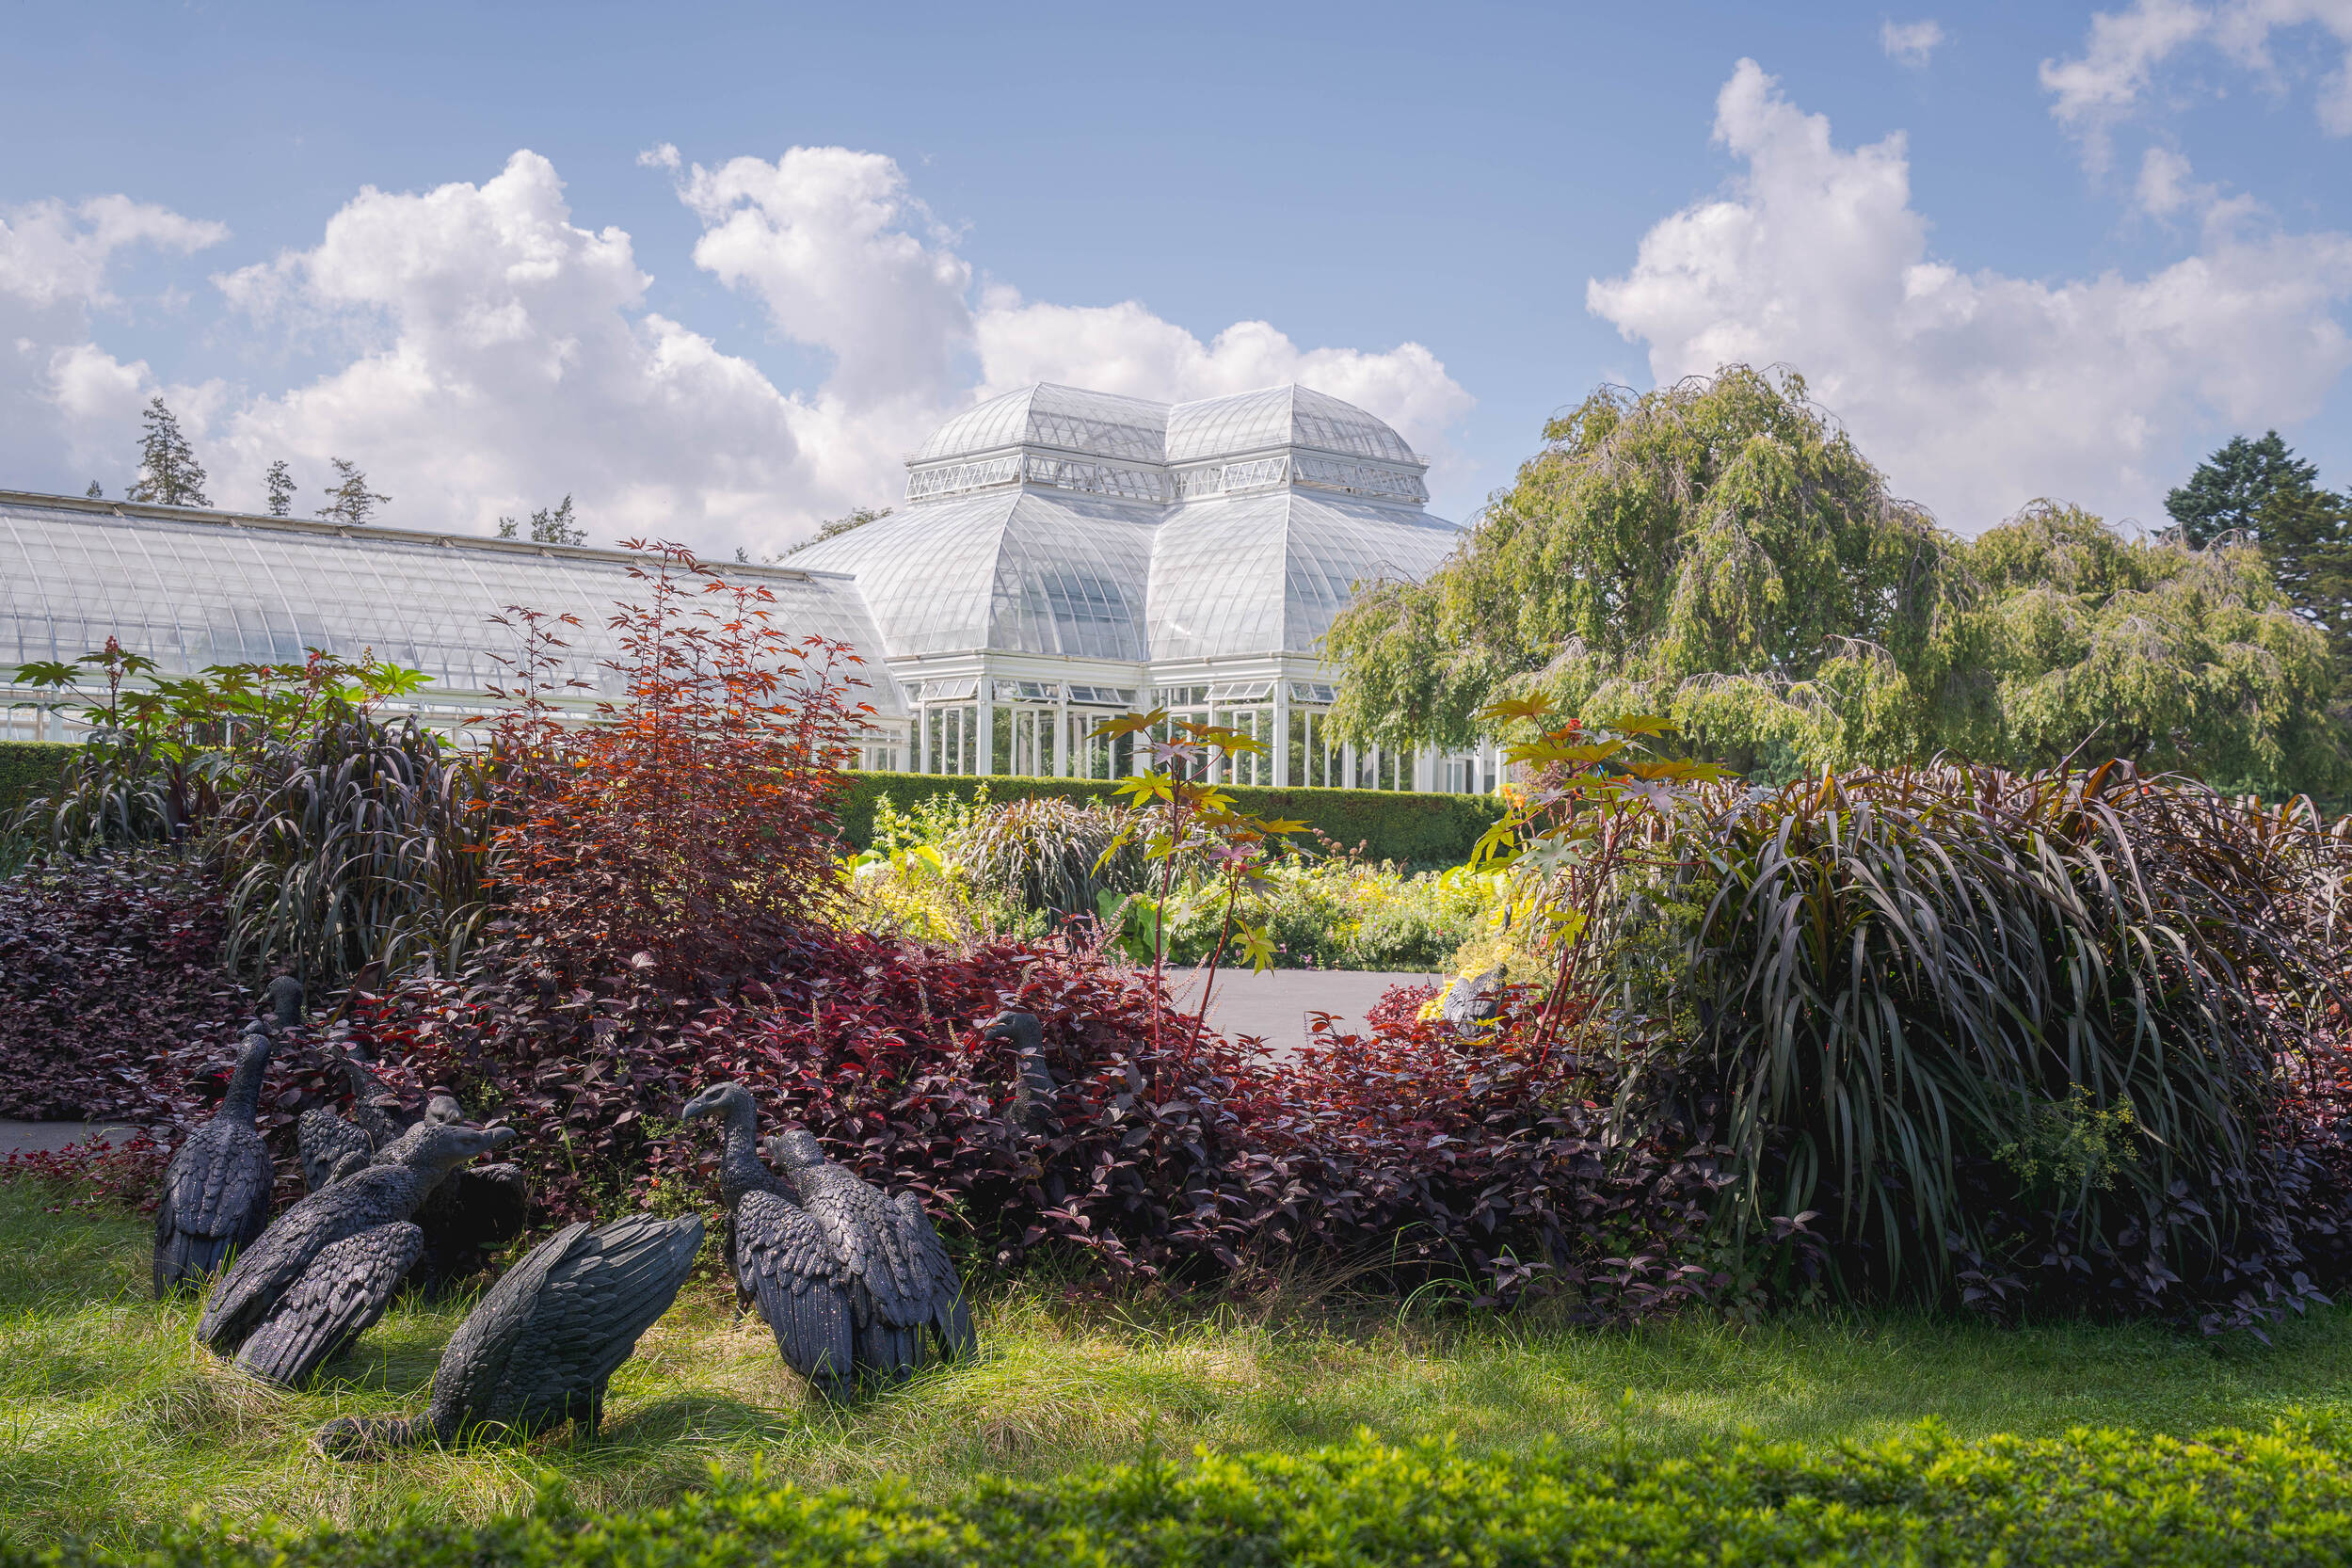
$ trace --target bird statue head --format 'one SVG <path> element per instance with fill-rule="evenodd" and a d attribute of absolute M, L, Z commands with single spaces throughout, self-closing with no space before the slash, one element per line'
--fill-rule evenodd
<path fill-rule="evenodd" d="M 271 980 L 264 988 L 264 995 L 272 1008 L 272 1021 L 280 1026 L 294 1025 L 301 1022 L 304 988 L 299 981 L 290 973 L 281 973 Z"/>
<path fill-rule="evenodd" d="M 748 1091 L 737 1083 L 728 1082 L 709 1087 L 687 1102 L 680 1112 L 682 1119 L 691 1120 L 712 1114 L 731 1115 L 753 1110 L 753 1102 Z"/>
<path fill-rule="evenodd" d="M 435 1125 L 459 1125 L 466 1120 L 462 1105 L 452 1096 L 445 1095 L 435 1095 L 429 1097 L 423 1120 Z"/>
<path fill-rule="evenodd" d="M 765 1142 L 765 1150 L 770 1160 L 785 1170 L 796 1170 L 825 1164 L 826 1158 L 816 1137 L 803 1128 L 774 1135 Z"/>
<path fill-rule="evenodd" d="M 1020 1011 L 1005 1010 L 999 1013 L 981 1028 L 983 1039 L 1009 1041 L 1021 1055 L 1035 1054 L 1043 1049 L 1042 1025 L 1034 1014 Z"/>
<path fill-rule="evenodd" d="M 518 1135 L 514 1128 L 503 1127 L 487 1128 L 443 1124 L 424 1128 L 403 1163 L 433 1173 L 446 1173 L 482 1154 L 513 1143 Z"/>

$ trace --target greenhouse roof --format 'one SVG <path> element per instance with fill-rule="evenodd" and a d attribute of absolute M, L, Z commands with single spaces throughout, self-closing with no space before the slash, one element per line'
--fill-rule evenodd
<path fill-rule="evenodd" d="M 353 658 L 364 652 L 425 673 L 434 682 L 421 697 L 479 698 L 493 684 L 511 683 L 518 634 L 494 621 L 515 606 L 579 616 L 564 674 L 609 696 L 616 679 L 601 666 L 619 652 L 605 623 L 616 605 L 643 597 L 627 573 L 642 558 L 621 552 L 0 491 L 0 666 L 79 658 L 112 636 L 173 677 L 225 664 L 299 662 L 311 648 Z M 728 566 L 728 580 L 756 584 L 774 596 L 780 623 L 872 652 L 882 643 L 853 583 L 804 569 Z M 884 716 L 904 712 L 893 683 L 877 669 L 856 695 Z"/>

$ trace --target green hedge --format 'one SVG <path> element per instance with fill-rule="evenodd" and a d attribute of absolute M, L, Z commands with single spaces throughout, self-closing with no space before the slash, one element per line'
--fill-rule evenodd
<path fill-rule="evenodd" d="M 1498 818 L 1500 804 L 1492 796 L 1420 792 L 1327 789 L 1230 788 L 1242 810 L 1261 817 L 1304 821 L 1352 848 L 1361 842 L 1368 857 L 1426 867 L 1466 859 L 1478 838 Z M 902 811 L 941 793 L 969 798 L 984 785 L 995 801 L 1029 796 L 1054 796 L 1080 800 L 1108 798 L 1115 787 L 1111 781 L 998 776 L 943 776 L 876 772 L 854 774 L 842 812 L 843 836 L 856 848 L 870 846 L 875 802 L 887 798 Z"/>
<path fill-rule="evenodd" d="M 75 748 L 69 744 L 0 741 L 0 817 L 13 811 L 26 800 L 44 792 Z"/>
<path fill-rule="evenodd" d="M 2268 1432 L 2221 1432 L 2192 1441 L 2130 1432 L 2076 1430 L 2060 1438 L 1958 1441 L 1930 1426 L 1876 1447 L 1743 1446 L 1688 1460 L 1583 1463 L 1553 1453 L 1471 1460 L 1444 1446 L 1400 1449 L 1370 1441 L 1305 1454 L 1207 1455 L 1187 1470 L 1153 1462 L 1033 1480 L 988 1480 L 951 1502 L 920 1502 L 904 1484 L 819 1494 L 739 1484 L 643 1513 L 591 1516 L 555 1512 L 470 1528 L 438 1522 L 422 1497 L 411 1524 L 380 1531 L 269 1530 L 240 1542 L 219 1526 L 188 1525 L 147 1551 L 88 1550 L 72 1543 L 0 1554 L 8 1563 L 211 1568 L 698 1568 L 855 1564 L 861 1568 L 1162 1564 L 1698 1564 L 1897 1563 L 2108 1565 L 2341 1563 L 2352 1550 L 2352 1474 L 2342 1432 L 2283 1422 Z"/>

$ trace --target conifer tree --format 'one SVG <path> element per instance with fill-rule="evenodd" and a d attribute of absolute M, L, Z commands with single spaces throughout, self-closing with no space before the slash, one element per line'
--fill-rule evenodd
<path fill-rule="evenodd" d="M 86 499 L 103 499 L 103 490 L 98 481 L 93 479 L 89 484 L 86 491 Z"/>
<path fill-rule="evenodd" d="M 171 412 L 160 395 L 153 397 L 141 417 L 146 428 L 141 440 L 138 475 L 126 495 L 134 503 L 172 506 L 204 507 L 211 504 L 202 488 L 207 476 Z"/>
<path fill-rule="evenodd" d="M 330 461 L 342 482 L 328 491 L 329 504 L 314 513 L 317 518 L 351 525 L 362 525 L 371 521 L 376 507 L 390 501 L 391 497 L 370 491 L 365 474 L 351 461 L 334 456 Z"/>
<path fill-rule="evenodd" d="M 269 516 L 282 518 L 290 516 L 290 504 L 296 488 L 290 474 L 288 463 L 282 458 L 274 462 L 266 472 L 264 484 L 267 496 L 267 511 Z"/>

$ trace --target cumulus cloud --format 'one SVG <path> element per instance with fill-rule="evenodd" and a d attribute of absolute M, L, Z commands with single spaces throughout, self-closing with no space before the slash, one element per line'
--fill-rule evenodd
<path fill-rule="evenodd" d="M 680 169 L 674 148 L 643 153 L 640 162 L 677 172 L 680 197 L 705 226 L 694 259 L 724 282 L 757 298 L 779 333 L 830 354 L 834 372 L 805 406 L 811 428 L 824 429 L 823 480 L 834 493 L 892 494 L 900 487 L 898 457 L 952 409 L 1036 380 L 1052 380 L 1173 402 L 1297 380 L 1361 405 L 1392 423 L 1417 447 L 1446 458 L 1445 433 L 1467 412 L 1471 400 L 1431 351 L 1413 342 L 1390 349 L 1302 348 L 1268 322 L 1236 322 L 1207 341 L 1132 300 L 1101 307 L 1026 301 L 1014 287 L 997 284 L 973 297 L 973 268 L 954 250 L 955 237 L 911 196 L 903 171 L 890 158 L 837 148 L 793 148 L 773 163 L 748 157 Z"/>
<path fill-rule="evenodd" d="M 105 273 L 116 253 L 139 244 L 185 252 L 208 248 L 229 237 L 225 224 L 185 217 L 168 209 L 117 194 L 93 198 L 72 206 L 52 199 L 0 212 L 0 292 L 38 309 L 65 304 L 101 305 L 114 302 L 105 283 Z"/>
<path fill-rule="evenodd" d="M 1940 23 L 1929 18 L 1909 23 L 1898 24 L 1891 20 L 1882 23 L 1880 33 L 1881 47 L 1888 57 L 1906 67 L 1917 69 L 1927 66 L 1934 50 L 1948 40 Z"/>
<path fill-rule="evenodd" d="M 2329 135 L 2352 135 L 2352 0 L 2226 0 L 2211 7 L 2189 0 L 2136 0 L 2126 10 L 2096 13 L 2080 56 L 2041 62 L 2040 83 L 2053 96 L 2052 114 L 2083 138 L 2088 159 L 2102 168 L 2109 156 L 2111 128 L 2148 99 L 2161 65 L 2192 44 L 2207 44 L 2278 87 L 2281 77 L 2270 47 L 2279 33 L 2316 26 L 2343 50 L 2337 67 L 2319 83 L 2315 115 Z"/>
<path fill-rule="evenodd" d="M 365 188 L 328 221 L 319 245 L 217 278 L 224 295 L 259 322 L 342 323 L 372 344 L 333 372 L 280 394 L 253 398 L 231 415 L 216 448 L 225 488 L 250 496 L 270 461 L 285 457 L 307 492 L 324 489 L 331 456 L 354 458 L 393 500 L 385 520 L 487 531 L 500 513 L 515 514 L 575 493 L 602 543 L 621 535 L 744 538 L 770 530 L 797 473 L 792 404 L 752 365 L 642 305 L 648 282 L 627 232 L 576 226 L 552 165 L 525 150 L 492 179 L 404 195 Z"/>
<path fill-rule="evenodd" d="M 698 232 L 695 264 L 758 303 L 776 333 L 825 358 L 814 386 L 779 388 L 750 360 L 652 310 L 631 234 L 578 221 L 552 164 L 524 150 L 489 179 L 404 193 L 363 188 L 328 220 L 316 243 L 215 275 L 216 296 L 250 335 L 316 356 L 331 368 L 290 387 L 164 386 L 146 361 L 116 357 L 89 330 L 91 310 L 108 304 L 108 263 L 134 245 L 194 250 L 225 238 L 222 227 L 114 197 L 0 214 L 0 454 L 19 472 L 56 472 L 58 454 L 118 485 L 127 473 L 139 407 L 161 391 L 197 443 L 218 504 L 255 505 L 269 463 L 289 461 L 306 511 L 319 504 L 333 456 L 356 460 L 391 501 L 384 522 L 479 531 L 569 494 L 600 542 L 640 533 L 770 552 L 807 535 L 819 520 L 901 494 L 903 455 L 955 408 L 1029 379 L 1060 379 L 1174 400 L 1299 378 L 1390 417 L 1416 444 L 1439 447 L 1470 401 L 1427 348 L 1303 348 L 1266 322 L 1235 323 L 1206 342 L 1133 302 L 1086 309 L 1024 300 L 1010 288 L 977 289 L 974 269 L 891 158 L 840 148 L 793 148 L 774 162 L 743 156 L 703 168 L 664 143 L 638 159 L 671 178 Z"/>
<path fill-rule="evenodd" d="M 2352 348 L 2337 314 L 2352 294 L 2352 235 L 2270 232 L 2240 203 L 2214 202 L 2204 212 L 2198 252 L 2143 279 L 2114 275 L 2055 282 L 1961 270 L 1930 254 L 1926 218 L 1911 204 L 1906 142 L 1899 133 L 1866 147 L 1838 148 L 1825 117 L 1801 113 L 1752 60 L 1742 60 L 1718 98 L 1714 136 L 1747 166 L 1725 196 L 1673 214 L 1648 232 L 1627 274 L 1588 284 L 1588 306 L 1647 349 L 1652 372 L 1662 382 L 1734 361 L 1795 364 L 1900 490 L 1927 502 L 1949 526 L 1975 533 L 2040 493 L 2066 496 L 2115 517 L 2155 517 L 2164 487 L 2216 428 L 2286 424 L 2311 413 L 2352 362 Z M 2161 166 L 2151 188 L 2160 200 L 2192 200 L 2185 166 Z"/>
<path fill-rule="evenodd" d="M 130 464 L 118 451 L 121 428 L 156 387 L 145 362 L 120 363 L 93 342 L 94 317 L 120 306 L 108 276 L 127 252 L 143 248 L 187 254 L 227 239 L 227 227 L 115 193 L 70 204 L 52 200 L 0 210 L 0 463 L 17 474 L 51 469 L 61 456 L 80 471 L 104 474 L 120 483 Z M 191 406 L 210 398 L 202 389 L 178 389 Z"/>

